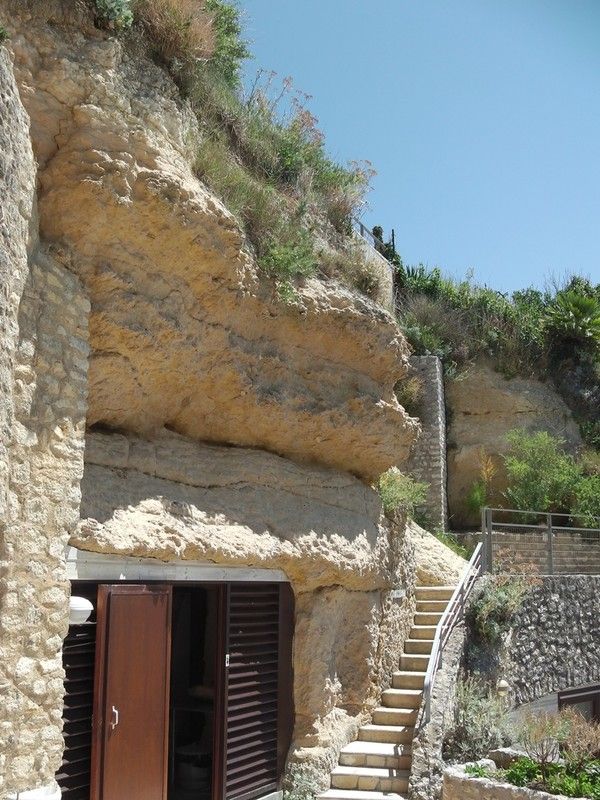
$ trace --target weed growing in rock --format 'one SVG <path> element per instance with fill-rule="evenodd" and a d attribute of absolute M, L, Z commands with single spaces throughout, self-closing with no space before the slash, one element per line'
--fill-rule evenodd
<path fill-rule="evenodd" d="M 427 495 L 428 484 L 416 481 L 411 477 L 400 472 L 399 468 L 393 467 L 382 474 L 379 480 L 379 490 L 385 514 L 392 514 L 397 510 L 405 511 L 409 516 L 414 516 L 416 508 L 424 503 Z"/>
<path fill-rule="evenodd" d="M 123 30 L 131 27 L 134 18 L 131 4 L 131 0 L 95 0 L 95 5 L 98 18 L 101 23 L 116 30 Z"/>
<path fill-rule="evenodd" d="M 284 800 L 314 800 L 322 790 L 322 777 L 315 767 L 308 764 L 301 764 L 297 763 L 292 765 L 287 772 L 286 782 L 283 793 Z"/>
<path fill-rule="evenodd" d="M 534 576 L 487 575 L 480 582 L 467 610 L 467 619 L 478 638 L 488 645 L 498 645 L 509 630 L 516 614 L 528 593 L 538 581 Z"/>
<path fill-rule="evenodd" d="M 9 38 L 9 35 L 7 30 L 0 22 L 0 45 L 4 42 Z"/>

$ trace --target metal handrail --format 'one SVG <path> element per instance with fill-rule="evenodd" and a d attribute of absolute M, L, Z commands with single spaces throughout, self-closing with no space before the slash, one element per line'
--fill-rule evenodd
<path fill-rule="evenodd" d="M 476 548 L 447 606 L 437 627 L 432 646 L 432 650 L 425 677 L 423 694 L 424 702 L 424 711 L 423 720 L 425 725 L 430 721 L 431 713 L 431 696 L 433 684 L 438 670 L 442 665 L 443 651 L 454 628 L 463 619 L 467 601 L 476 581 L 481 575 L 483 567 L 483 544 L 479 543 Z"/>

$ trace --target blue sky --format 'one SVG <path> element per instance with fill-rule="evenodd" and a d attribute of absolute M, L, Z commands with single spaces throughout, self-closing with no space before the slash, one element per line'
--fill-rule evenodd
<path fill-rule="evenodd" d="M 364 221 L 395 229 L 398 248 L 407 264 L 422 262 L 461 278 L 472 268 L 476 281 L 506 291 L 530 285 L 543 286 L 548 279 L 576 271 L 600 283 L 600 0 L 241 0 L 247 37 L 256 56 L 245 69 L 248 80 L 260 66 L 294 78 L 294 85 L 312 95 L 310 106 L 325 134 L 330 155 L 343 162 L 368 158 L 377 170 Z"/>

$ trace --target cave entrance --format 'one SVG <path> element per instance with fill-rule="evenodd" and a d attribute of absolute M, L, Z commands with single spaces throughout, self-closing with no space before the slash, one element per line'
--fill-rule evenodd
<path fill-rule="evenodd" d="M 63 763 L 57 776 L 64 800 L 254 800 L 279 792 L 293 723 L 291 664 L 293 625 L 293 595 L 287 582 L 136 582 L 108 583 L 73 581 L 72 594 L 89 598 L 95 610 L 87 624 L 71 626 L 64 644 L 65 690 L 64 725 L 65 747 Z"/>

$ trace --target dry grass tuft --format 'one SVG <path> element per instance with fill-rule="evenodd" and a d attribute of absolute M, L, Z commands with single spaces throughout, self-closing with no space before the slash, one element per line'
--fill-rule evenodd
<path fill-rule="evenodd" d="M 197 0 L 136 0 L 134 7 L 136 19 L 143 27 L 154 47 L 156 55 L 175 73 L 185 72 L 199 62 L 209 61 L 215 51 L 216 42 L 212 15 L 204 9 L 204 3 Z"/>

